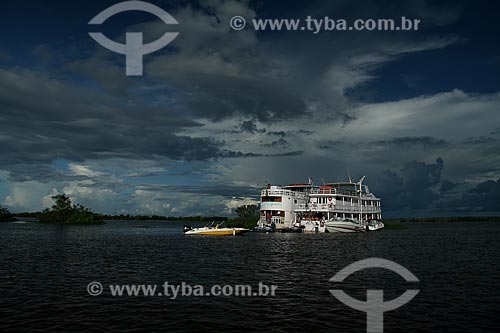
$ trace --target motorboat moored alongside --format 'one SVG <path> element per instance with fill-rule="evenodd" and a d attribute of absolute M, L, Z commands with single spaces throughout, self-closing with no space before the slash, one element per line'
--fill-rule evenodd
<path fill-rule="evenodd" d="M 384 223 L 380 220 L 374 219 L 375 220 L 370 220 L 367 222 L 366 229 L 368 231 L 374 231 L 383 229 L 385 227 Z"/>
<path fill-rule="evenodd" d="M 364 232 L 365 230 L 365 226 L 359 221 L 358 221 L 351 219 L 333 219 L 335 220 L 330 220 L 326 222 L 325 221 L 325 226 L 328 232 L 332 232 L 332 233 L 336 232 L 349 233 L 360 232 Z"/>
<path fill-rule="evenodd" d="M 190 226 L 184 226 L 183 231 L 184 235 L 207 235 L 220 236 L 237 235 L 242 234 L 250 230 L 249 229 L 241 228 L 230 228 L 225 226 L 224 223 L 225 222 L 219 223 L 212 222 L 203 227 L 193 228 Z"/>
<path fill-rule="evenodd" d="M 275 228 L 269 226 L 265 226 L 259 227 L 261 226 L 257 226 L 249 230 L 252 232 L 261 232 L 268 233 L 275 232 Z"/>

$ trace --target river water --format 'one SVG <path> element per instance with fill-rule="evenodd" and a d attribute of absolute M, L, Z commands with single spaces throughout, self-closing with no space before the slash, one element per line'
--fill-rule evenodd
<path fill-rule="evenodd" d="M 419 289 L 420 293 L 409 303 L 398 309 L 384 314 L 384 332 L 498 332 L 500 306 L 500 223 L 407 223 L 407 229 L 357 234 L 250 234 L 235 237 L 183 236 L 182 223 L 170 222 L 113 221 L 101 226 L 62 226 L 31 223 L 0 223 L 0 330 L 54 331 L 179 332 L 205 331 L 344 332 L 366 332 L 366 313 L 349 308 L 331 295 L 329 289 L 343 289 L 347 294 L 364 301 L 367 289 L 383 289 L 386 301 L 396 297 L 408 289 Z M 108 285 L 147 284 L 163 287 L 165 280 L 171 285 L 200 285 L 208 290 L 215 285 L 250 285 L 257 288 L 259 283 L 277 286 L 275 296 L 177 296 L 112 296 Z M 349 263 L 372 257 L 383 258 L 397 262 L 411 271 L 421 282 L 408 283 L 396 273 L 380 268 L 362 270 L 351 275 L 341 284 L 328 282 L 330 278 Z M 90 282 L 98 282 L 105 288 L 100 296 L 90 296 L 86 288 Z"/>

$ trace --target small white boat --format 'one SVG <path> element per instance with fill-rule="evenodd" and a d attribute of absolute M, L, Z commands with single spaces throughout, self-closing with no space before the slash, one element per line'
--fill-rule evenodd
<path fill-rule="evenodd" d="M 329 232 L 333 233 L 338 232 L 346 233 L 363 232 L 365 231 L 365 227 L 358 221 L 350 219 L 338 219 L 334 220 L 329 220 L 325 222 L 325 226 L 328 231 Z"/>
<path fill-rule="evenodd" d="M 384 223 L 380 220 L 379 220 L 373 219 L 375 220 L 369 220 L 366 227 L 367 231 L 374 231 L 383 229 L 385 227 Z"/>
<path fill-rule="evenodd" d="M 316 221 L 306 220 L 302 220 L 299 226 L 302 227 L 304 232 L 324 233 L 326 230 L 325 222 L 324 220 Z"/>
<path fill-rule="evenodd" d="M 238 235 L 246 232 L 250 229 L 240 228 L 230 228 L 224 226 L 224 222 L 218 223 L 212 222 L 203 227 L 195 228 L 188 226 L 184 226 L 183 231 L 185 235 L 210 235 L 217 236 Z"/>

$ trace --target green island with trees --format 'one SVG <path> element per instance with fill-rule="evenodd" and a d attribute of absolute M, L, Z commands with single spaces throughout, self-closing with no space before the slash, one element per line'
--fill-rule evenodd
<path fill-rule="evenodd" d="M 133 215 L 129 214 L 111 215 L 94 213 L 87 208 L 77 204 L 73 204 L 70 198 L 64 194 L 52 196 L 55 203 L 51 209 L 47 209 L 41 212 L 23 213 L 17 214 L 14 216 L 37 219 L 40 222 L 44 223 L 65 224 L 102 224 L 106 221 L 116 220 L 145 221 L 163 221 L 202 222 L 210 222 L 215 221 L 219 222 L 226 221 L 227 225 L 231 227 L 240 227 L 251 228 L 255 227 L 259 219 L 259 209 L 258 205 L 244 205 L 237 208 L 236 211 L 237 217 L 233 218 L 229 218 L 222 216 L 173 216 L 151 215 Z M 14 220 L 12 213 L 9 219 Z"/>
<path fill-rule="evenodd" d="M 15 220 L 14 216 L 8 209 L 1 207 L 0 208 L 0 222 L 10 222 Z"/>
<path fill-rule="evenodd" d="M 103 224 L 104 222 L 99 216 L 81 205 L 73 203 L 71 199 L 65 194 L 51 196 L 55 204 L 49 209 L 45 209 L 43 212 L 39 213 L 37 217 L 41 223 L 66 224 Z"/>

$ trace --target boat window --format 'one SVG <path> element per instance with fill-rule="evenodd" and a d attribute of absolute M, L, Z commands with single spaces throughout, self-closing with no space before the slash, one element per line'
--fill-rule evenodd
<path fill-rule="evenodd" d="M 262 202 L 282 202 L 282 197 L 276 197 L 264 196 L 266 197 L 262 197 Z"/>

